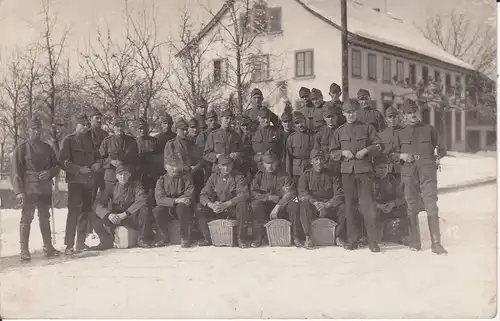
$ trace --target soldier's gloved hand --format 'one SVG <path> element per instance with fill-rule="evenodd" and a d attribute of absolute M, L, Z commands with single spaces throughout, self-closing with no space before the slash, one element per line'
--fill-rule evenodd
<path fill-rule="evenodd" d="M 92 163 L 91 169 L 94 171 L 99 171 L 101 167 L 101 164 L 99 163 L 94 163 L 93 165 Z"/>
<path fill-rule="evenodd" d="M 344 150 L 343 152 L 342 150 L 342 156 L 349 160 L 354 158 L 354 156 L 352 152 L 348 150 Z"/>
<path fill-rule="evenodd" d="M 111 165 L 114 165 L 112 166 L 116 167 L 120 166 L 121 162 L 122 161 L 116 160 L 112 160 L 110 161 Z"/>
<path fill-rule="evenodd" d="M 91 169 L 89 167 L 85 166 L 81 167 L 80 168 L 80 173 L 84 174 L 85 175 L 90 173 L 91 171 Z"/>
<path fill-rule="evenodd" d="M 50 179 L 51 173 L 50 175 L 50 171 L 44 171 L 39 174 L 39 179 L 42 180 L 46 180 Z"/>
<path fill-rule="evenodd" d="M 24 193 L 20 193 L 16 195 L 16 199 L 22 203 L 24 203 L 26 198 L 26 195 Z"/>
<path fill-rule="evenodd" d="M 361 159 L 366 156 L 366 155 L 368 152 L 368 150 L 364 148 L 364 149 L 361 150 L 356 153 L 356 157 L 357 159 Z"/>
<path fill-rule="evenodd" d="M 405 162 L 411 162 L 411 155 L 407 153 L 401 153 L 399 156 L 399 158 Z"/>
<path fill-rule="evenodd" d="M 280 198 L 279 196 L 275 195 L 270 195 L 269 197 L 268 195 L 268 200 L 271 202 L 275 203 L 279 202 Z"/>
<path fill-rule="evenodd" d="M 278 217 L 280 206 L 278 205 L 276 205 L 273 209 L 270 214 L 270 218 L 271 220 L 279 218 Z"/>

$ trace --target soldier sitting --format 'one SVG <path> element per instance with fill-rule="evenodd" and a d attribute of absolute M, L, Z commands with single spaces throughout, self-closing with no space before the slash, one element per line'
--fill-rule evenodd
<path fill-rule="evenodd" d="M 346 230 L 345 227 L 345 217 L 344 194 L 339 177 L 335 175 L 330 175 L 329 171 L 325 168 L 325 157 L 322 151 L 314 149 L 311 153 L 311 160 L 312 168 L 305 171 L 299 180 L 298 189 L 300 204 L 300 213 L 302 225 L 306 236 L 304 247 L 311 250 L 314 246 L 311 236 L 311 225 L 313 218 L 321 218 L 328 217 L 340 224 L 336 230 L 336 241 L 340 247 L 344 244 Z"/>
<path fill-rule="evenodd" d="M 159 241 L 155 243 L 155 247 L 161 247 L 168 244 L 169 238 L 167 226 L 169 222 L 176 218 L 180 220 L 181 247 L 186 248 L 190 246 L 190 242 L 189 227 L 191 219 L 191 206 L 194 196 L 194 190 L 192 174 L 188 171 L 183 171 L 179 165 L 179 161 L 172 155 L 166 158 L 165 168 L 167 173 L 157 180 L 155 192 L 155 197 L 157 205 L 153 210 L 153 215 L 158 228 L 158 232 L 161 236 Z"/>
<path fill-rule="evenodd" d="M 264 170 L 260 170 L 253 179 L 251 189 L 253 200 L 250 205 L 252 209 L 253 232 L 254 240 L 251 246 L 256 248 L 260 246 L 262 241 L 262 225 L 268 215 L 271 220 L 276 219 L 280 216 L 289 218 L 292 223 L 292 227 L 294 240 L 294 244 L 298 247 L 303 246 L 298 236 L 297 229 L 299 226 L 299 208 L 298 203 L 292 202 L 296 195 L 293 179 L 283 170 L 279 167 L 280 163 L 279 156 L 268 150 L 262 157 Z"/>
<path fill-rule="evenodd" d="M 238 245 L 242 248 L 249 247 L 244 241 L 244 234 L 245 224 L 248 219 L 248 207 L 247 203 L 249 196 L 248 186 L 245 177 L 240 173 L 233 170 L 234 159 L 225 154 L 219 156 L 217 162 L 217 170 L 210 177 L 201 192 L 200 197 L 200 205 L 196 211 L 199 227 L 204 237 L 204 241 L 198 243 L 199 246 L 204 246 L 211 245 L 211 239 L 208 226 L 208 220 L 217 218 L 221 219 L 236 218 L 238 222 Z"/>
<path fill-rule="evenodd" d="M 380 155 L 374 158 L 375 165 L 374 190 L 374 199 L 376 203 L 377 213 L 377 218 L 380 234 L 384 233 L 382 236 L 382 241 L 389 241 L 407 245 L 408 227 L 407 208 L 404 196 L 403 187 L 400 181 L 395 175 L 389 174 L 390 161 L 387 156 Z M 395 230 L 391 226 L 397 228 Z"/>
<path fill-rule="evenodd" d="M 151 225 L 151 219 L 147 205 L 147 195 L 140 181 L 130 179 L 133 173 L 131 167 L 124 165 L 119 165 L 116 169 L 117 184 L 115 185 L 112 193 L 104 193 L 98 203 L 96 209 L 97 217 L 94 228 L 100 239 L 100 243 L 91 249 L 96 250 L 105 250 L 113 247 L 113 239 L 112 232 L 119 226 L 126 226 L 139 231 L 138 246 L 144 248 L 150 247 L 150 242 L 146 239 L 146 235 L 150 235 Z"/>

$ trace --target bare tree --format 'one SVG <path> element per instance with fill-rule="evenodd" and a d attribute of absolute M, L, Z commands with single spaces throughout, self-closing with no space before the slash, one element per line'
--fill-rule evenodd
<path fill-rule="evenodd" d="M 195 113 L 197 101 L 203 97 L 210 106 L 221 98 L 221 94 L 219 90 L 220 83 L 214 79 L 213 74 L 206 72 L 210 67 L 205 58 L 206 53 L 214 42 L 217 36 L 217 33 L 208 34 L 202 43 L 197 39 L 199 32 L 194 29 L 194 24 L 187 8 L 180 12 L 180 19 L 181 23 L 179 35 L 179 39 L 175 41 L 171 40 L 169 45 L 172 51 L 176 53 L 175 56 L 174 67 L 172 67 L 172 77 L 168 78 L 167 84 L 170 92 L 176 101 L 183 104 L 183 106 L 175 106 L 174 109 L 178 109 L 187 116 L 193 116 Z"/>
<path fill-rule="evenodd" d="M 35 100 L 36 94 L 39 89 L 40 73 L 40 67 L 39 60 L 40 52 L 36 46 L 30 45 L 27 49 L 23 57 L 24 63 L 26 70 L 27 76 L 27 80 L 25 83 L 25 87 L 26 103 L 28 107 L 28 117 L 31 118 L 35 107 Z"/>

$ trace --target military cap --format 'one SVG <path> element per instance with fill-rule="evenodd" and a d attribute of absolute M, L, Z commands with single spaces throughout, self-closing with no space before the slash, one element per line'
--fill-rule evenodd
<path fill-rule="evenodd" d="M 320 158 L 324 158 L 324 154 L 322 150 L 320 149 L 313 149 L 311 152 L 310 157 L 311 159 Z"/>
<path fill-rule="evenodd" d="M 173 120 L 171 116 L 167 113 L 165 113 L 162 118 L 162 122 L 165 123 L 173 123 Z"/>
<path fill-rule="evenodd" d="M 83 115 L 79 115 L 76 117 L 76 121 L 78 124 L 87 125 L 89 124 L 89 121 L 86 115 L 82 114 Z"/>
<path fill-rule="evenodd" d="M 116 167 L 116 171 L 114 171 L 118 174 L 124 172 L 132 173 L 133 171 L 132 167 L 131 167 L 127 165 L 121 164 Z"/>
<path fill-rule="evenodd" d="M 136 123 L 137 124 L 137 128 L 144 128 L 148 127 L 148 123 L 147 120 L 141 117 L 141 118 L 138 119 Z"/>
<path fill-rule="evenodd" d="M 178 161 L 177 157 L 174 156 L 176 155 L 167 155 L 165 158 L 165 165 L 176 166 L 178 165 Z"/>
<path fill-rule="evenodd" d="M 120 125 L 124 125 L 125 123 L 125 122 L 124 118 L 120 117 L 116 117 L 113 122 L 114 127 L 115 126 Z"/>
<path fill-rule="evenodd" d="M 99 116 L 103 117 L 101 116 L 103 116 L 101 112 L 97 109 L 93 109 L 90 115 L 90 117 Z"/>
<path fill-rule="evenodd" d="M 389 164 L 390 162 L 389 157 L 386 155 L 378 155 L 373 158 L 373 163 L 376 165 L 385 164 Z"/>
<path fill-rule="evenodd" d="M 259 109 L 256 114 L 257 114 L 258 117 L 264 118 L 268 118 L 269 116 L 269 110 L 266 108 L 261 108 L 263 109 Z"/>
<path fill-rule="evenodd" d="M 301 87 L 299 90 L 299 97 L 301 98 L 305 95 L 310 95 L 311 92 L 310 89 L 309 89 L 305 87 Z"/>
<path fill-rule="evenodd" d="M 347 101 L 343 103 L 342 107 L 342 111 L 345 112 L 351 112 L 356 111 L 359 107 L 359 102 L 356 100 L 352 99 L 348 99 Z"/>
<path fill-rule="evenodd" d="M 357 98 L 359 99 L 363 97 L 370 96 L 370 94 L 368 90 L 364 89 L 359 89 L 357 93 Z"/>
<path fill-rule="evenodd" d="M 262 162 L 266 163 L 270 163 L 279 162 L 280 160 L 278 156 L 270 150 L 267 150 L 262 156 Z"/>
<path fill-rule="evenodd" d="M 310 98 L 312 99 L 319 98 L 323 98 L 323 94 L 322 94 L 321 90 L 317 89 L 318 88 L 313 88 L 311 91 Z"/>
<path fill-rule="evenodd" d="M 180 129 L 187 129 L 189 126 L 187 122 L 182 118 L 178 120 L 177 120 L 175 124 L 175 128 Z"/>
<path fill-rule="evenodd" d="M 218 165 L 225 165 L 233 163 L 233 159 L 227 155 L 223 154 L 222 156 L 221 154 L 217 160 Z"/>
<path fill-rule="evenodd" d="M 332 93 L 341 92 L 341 89 L 339 85 L 335 83 L 332 83 L 329 88 L 329 93 Z"/>
<path fill-rule="evenodd" d="M 215 118 L 217 118 L 217 113 L 213 110 L 209 110 L 211 111 L 208 111 L 206 115 L 206 119 Z"/>
<path fill-rule="evenodd" d="M 288 122 L 292 121 L 292 114 L 289 112 L 284 112 L 281 116 L 281 118 L 280 116 L 282 122 Z"/>
<path fill-rule="evenodd" d="M 196 119 L 194 118 L 190 119 L 188 122 L 188 126 L 191 128 L 196 128 L 198 127 L 198 123 Z"/>
<path fill-rule="evenodd" d="M 397 116 L 399 113 L 399 111 L 395 108 L 391 106 L 390 107 L 386 109 L 385 114 L 385 116 Z"/>
<path fill-rule="evenodd" d="M 293 114 L 293 119 L 294 123 L 298 121 L 303 120 L 305 121 L 305 117 L 304 114 L 298 111 L 294 111 Z"/>
<path fill-rule="evenodd" d="M 261 90 L 257 88 L 254 88 L 251 92 L 251 97 L 252 97 L 256 95 L 261 95 L 259 96 L 263 97 L 263 94 Z"/>
<path fill-rule="evenodd" d="M 330 105 L 329 105 L 322 108 L 323 110 L 323 116 L 325 117 L 329 116 L 333 116 L 339 113 L 336 111 L 339 109 L 334 107 L 336 106 Z"/>
<path fill-rule="evenodd" d="M 29 122 L 29 128 L 34 129 L 40 129 L 42 127 L 42 123 L 39 117 L 35 116 L 33 116 Z"/>
<path fill-rule="evenodd" d="M 228 108 L 224 110 L 221 113 L 221 117 L 233 117 L 234 115 L 232 111 L 230 111 L 232 110 Z"/>
<path fill-rule="evenodd" d="M 405 99 L 402 109 L 404 113 L 413 113 L 417 111 L 418 110 L 418 106 L 415 101 L 409 99 Z"/>

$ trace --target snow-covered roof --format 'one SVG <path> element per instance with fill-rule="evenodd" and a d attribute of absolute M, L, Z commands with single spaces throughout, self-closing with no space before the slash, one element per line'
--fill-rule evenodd
<path fill-rule="evenodd" d="M 347 0 L 347 14 L 348 18 L 347 23 L 349 32 L 365 38 L 424 55 L 444 62 L 470 70 L 474 69 L 471 65 L 452 55 L 434 44 L 424 37 L 420 31 L 412 24 L 396 18 L 382 12 L 376 11 L 372 8 L 351 0 Z M 295 0 L 300 4 L 308 8 L 329 21 L 334 25 L 341 26 L 341 0 Z"/>

